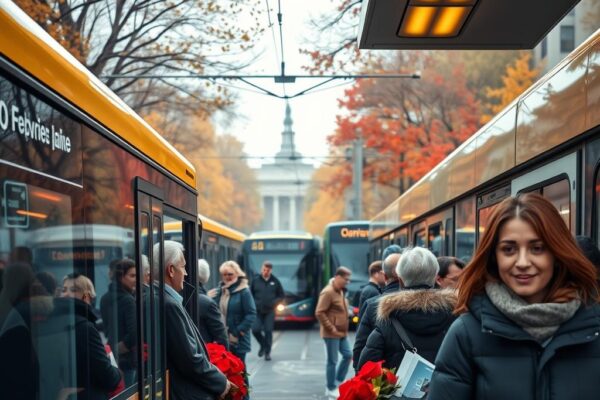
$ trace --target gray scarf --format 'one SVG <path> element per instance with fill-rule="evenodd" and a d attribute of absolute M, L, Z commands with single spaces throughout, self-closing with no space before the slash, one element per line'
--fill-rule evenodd
<path fill-rule="evenodd" d="M 542 303 L 530 304 L 517 295 L 503 284 L 499 283 L 488 282 L 485 287 L 486 293 L 493 304 L 508 318 L 521 327 L 535 339 L 540 343 L 542 343 L 553 336 L 560 326 L 574 315 L 582 303 L 577 299 L 564 303 Z"/>

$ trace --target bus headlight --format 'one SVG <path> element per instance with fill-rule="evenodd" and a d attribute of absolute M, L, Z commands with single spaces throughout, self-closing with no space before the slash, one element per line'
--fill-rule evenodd
<path fill-rule="evenodd" d="M 308 309 L 309 305 L 306 303 L 304 303 L 302 304 L 298 307 L 299 312 L 300 311 L 306 311 L 304 310 Z"/>
<path fill-rule="evenodd" d="M 286 309 L 285 305 L 281 304 L 278 304 L 276 307 L 276 311 L 280 313 L 281 313 Z"/>
<path fill-rule="evenodd" d="M 353 318 L 352 316 L 352 321 L 354 324 L 358 324 L 359 322 L 359 318 L 358 316 L 354 316 Z"/>

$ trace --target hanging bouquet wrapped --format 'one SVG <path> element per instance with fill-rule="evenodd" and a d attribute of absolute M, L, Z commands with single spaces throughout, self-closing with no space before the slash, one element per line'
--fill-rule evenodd
<path fill-rule="evenodd" d="M 211 364 L 213 364 L 226 376 L 228 380 L 237 386 L 239 390 L 230 394 L 227 399 L 236 400 L 242 400 L 248 393 L 248 389 L 245 382 L 245 370 L 244 363 L 239 358 L 228 351 L 224 346 L 217 343 L 208 343 L 206 346 Z"/>
<path fill-rule="evenodd" d="M 393 394 L 399 387 L 394 369 L 389 369 L 381 367 L 384 361 L 373 362 L 368 360 L 358 372 L 356 376 L 342 383 L 339 388 L 340 395 L 338 400 L 377 400 L 390 399 Z"/>

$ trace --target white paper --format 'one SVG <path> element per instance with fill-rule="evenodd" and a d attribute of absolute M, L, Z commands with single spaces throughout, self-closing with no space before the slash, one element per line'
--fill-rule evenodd
<path fill-rule="evenodd" d="M 419 399 L 426 396 L 433 372 L 436 366 L 416 353 L 407 350 L 396 374 L 398 378 L 398 382 L 401 386 L 394 394 L 395 397 L 414 398 Z"/>

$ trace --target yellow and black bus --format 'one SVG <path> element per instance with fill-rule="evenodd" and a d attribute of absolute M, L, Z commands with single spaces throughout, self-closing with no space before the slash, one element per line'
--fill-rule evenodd
<path fill-rule="evenodd" d="M 315 321 L 314 312 L 319 292 L 320 250 L 320 240 L 309 233 L 301 232 L 258 232 L 249 235 L 243 243 L 241 265 L 249 279 L 254 279 L 260 273 L 263 262 L 270 261 L 273 266 L 273 275 L 279 279 L 285 292 L 285 300 L 276 307 L 275 320 L 279 322 L 304 323 L 310 324 Z"/>
<path fill-rule="evenodd" d="M 467 261 L 471 258 L 479 237 L 485 229 L 490 214 L 498 202 L 509 196 L 524 192 L 538 192 L 554 204 L 573 234 L 590 236 L 598 243 L 600 236 L 600 33 L 599 30 L 552 70 L 522 94 L 407 191 L 373 219 L 370 226 L 371 258 L 379 258 L 383 248 L 391 243 L 429 247 L 437 256 L 452 255 Z"/>
<path fill-rule="evenodd" d="M 91 374 L 90 365 L 75 362 L 79 350 L 69 332 L 56 333 L 64 346 L 49 345 L 45 321 L 51 309 L 33 305 L 47 304 L 66 274 L 78 273 L 86 276 L 96 285 L 97 305 L 103 297 L 111 295 L 107 287 L 113 279 L 112 262 L 126 257 L 135 260 L 137 277 L 143 276 L 143 264 L 156 261 L 160 268 L 150 269 L 152 285 L 146 285 L 138 278 L 131 293 L 135 301 L 135 311 L 128 316 L 135 320 L 135 344 L 127 349 L 131 379 L 123 390 L 111 394 L 117 398 L 167 399 L 169 381 L 164 348 L 163 279 L 162 261 L 153 251 L 154 244 L 162 242 L 165 223 L 177 222 L 181 240 L 185 247 L 187 260 L 197 260 L 198 224 L 196 177 L 194 167 L 99 80 L 11 2 L 3 0 L 0 4 L 0 140 L 0 265 L 3 276 L 0 296 L 0 365 L 4 380 L 16 377 L 12 385 L 2 386 L 2 397 L 17 398 L 16 390 L 25 390 L 20 398 L 59 398 L 80 390 L 77 384 L 78 374 Z M 194 284 L 196 273 L 195 263 L 188 263 L 188 279 Z M 124 355 L 117 349 L 112 349 L 119 365 Z M 12 328 L 21 328 L 18 338 L 8 335 Z M 190 312 L 195 313 L 196 301 L 188 302 Z M 116 321 L 103 321 L 105 326 Z"/>

